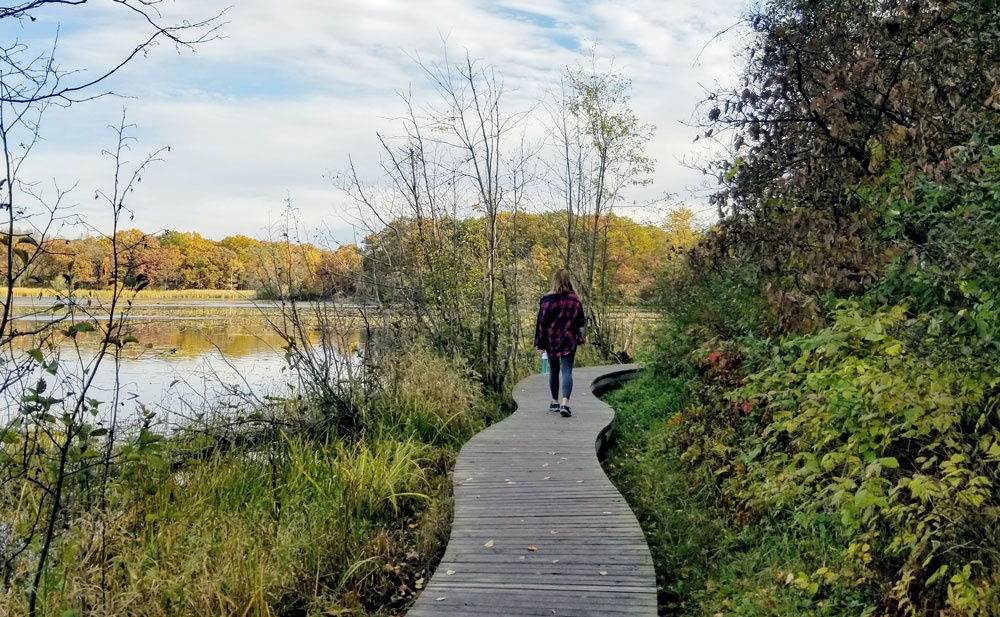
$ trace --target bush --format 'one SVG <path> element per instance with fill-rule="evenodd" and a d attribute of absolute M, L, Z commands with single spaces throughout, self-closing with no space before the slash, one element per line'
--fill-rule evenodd
<path fill-rule="evenodd" d="M 878 183 L 863 193 L 879 216 L 878 225 L 886 244 L 888 263 L 879 288 L 887 302 L 895 303 L 911 297 L 918 312 L 955 311 L 980 305 L 994 306 L 1000 283 L 1000 168 L 1000 146 L 992 145 L 997 139 L 979 136 L 969 144 L 951 149 L 949 157 L 932 168 L 913 171 L 898 162 L 891 166 Z"/>
<path fill-rule="evenodd" d="M 399 358 L 399 363 L 393 367 L 389 385 L 376 399 L 375 404 L 381 431 L 412 436 L 425 443 L 458 445 L 464 442 L 482 427 L 487 405 L 482 392 L 473 376 L 460 360 L 445 358 L 417 344 Z"/>

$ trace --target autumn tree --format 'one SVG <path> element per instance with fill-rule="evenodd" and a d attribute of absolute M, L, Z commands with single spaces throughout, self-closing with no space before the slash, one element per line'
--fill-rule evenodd
<path fill-rule="evenodd" d="M 101 238 L 100 242 L 107 253 L 116 252 L 119 256 L 119 282 L 133 286 L 138 277 L 144 277 L 152 287 L 166 287 L 175 277 L 180 264 L 179 250 L 172 246 L 161 246 L 159 237 L 136 229 L 118 231 L 114 236 Z"/>
<path fill-rule="evenodd" d="M 361 275 L 362 253 L 356 245 L 350 244 L 339 247 L 334 251 L 324 251 L 320 256 L 317 266 L 318 279 L 322 284 L 322 289 L 318 290 L 325 297 L 356 297 L 361 289 L 359 283 Z"/>
<path fill-rule="evenodd" d="M 236 272 L 236 287 L 240 289 L 262 289 L 264 280 L 263 275 L 263 266 L 267 251 L 263 241 L 242 235 L 228 236 L 220 241 L 221 246 L 232 251 L 236 256 L 239 266 Z"/>
<path fill-rule="evenodd" d="M 180 257 L 175 283 L 179 288 L 192 289 L 224 289 L 233 286 L 241 266 L 236 253 L 214 241 L 205 238 L 196 232 L 184 232 L 168 231 L 161 235 L 159 241 L 163 247 L 175 249 Z"/>

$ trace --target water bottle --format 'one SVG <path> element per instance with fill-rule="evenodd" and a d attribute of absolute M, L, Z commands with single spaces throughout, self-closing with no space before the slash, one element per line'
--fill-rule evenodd
<path fill-rule="evenodd" d="M 549 358 L 546 352 L 543 351 L 541 354 L 541 373 L 546 375 L 549 371 Z"/>

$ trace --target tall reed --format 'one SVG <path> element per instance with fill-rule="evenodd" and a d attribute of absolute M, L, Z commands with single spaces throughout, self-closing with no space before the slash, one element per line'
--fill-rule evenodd
<path fill-rule="evenodd" d="M 142 300 L 254 300 L 257 296 L 255 290 L 200 289 L 170 290 L 147 288 L 142 291 Z M 66 294 L 64 290 L 48 288 L 16 287 L 12 289 L 14 298 L 48 298 Z M 92 298 L 102 300 L 110 300 L 114 291 L 110 289 L 75 290 L 74 295 L 83 298 Z"/>

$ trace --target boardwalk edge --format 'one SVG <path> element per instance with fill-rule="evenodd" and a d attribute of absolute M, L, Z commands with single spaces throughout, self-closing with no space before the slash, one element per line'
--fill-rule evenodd
<path fill-rule="evenodd" d="M 621 369 L 601 375 L 591 383 L 591 390 L 594 396 L 598 398 L 619 387 L 625 382 L 634 378 L 640 368 L 632 365 L 624 365 Z M 614 428 L 615 420 L 614 415 L 608 425 L 599 431 L 595 440 L 595 450 L 599 458 L 603 458 L 604 453 L 614 438 Z"/>

